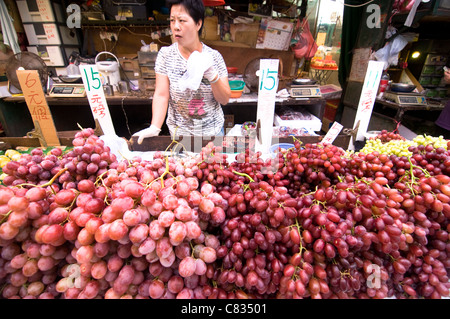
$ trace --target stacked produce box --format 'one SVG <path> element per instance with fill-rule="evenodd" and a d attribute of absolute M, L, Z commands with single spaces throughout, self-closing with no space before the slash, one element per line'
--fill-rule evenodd
<path fill-rule="evenodd" d="M 410 143 L 397 135 L 384 132 L 368 144 L 370 152 L 351 153 L 332 145 L 295 143 L 293 148 L 279 151 L 277 156 L 263 160 L 261 154 L 246 152 L 236 156 L 235 161 L 229 162 L 219 147 L 208 144 L 200 153 L 187 157 L 167 156 L 167 152 L 155 152 L 152 162 L 136 158 L 119 161 L 92 129 L 84 129 L 76 134 L 72 147 L 64 152 L 57 148 L 45 153 L 39 147 L 3 165 L 4 185 L 0 189 L 0 274 L 1 298 L 129 298 L 195 298 L 200 299 L 249 298 L 440 298 L 449 296 L 450 162 L 449 141 L 427 138 Z M 407 154 L 389 155 L 390 148 L 380 149 L 389 140 L 408 142 Z"/>

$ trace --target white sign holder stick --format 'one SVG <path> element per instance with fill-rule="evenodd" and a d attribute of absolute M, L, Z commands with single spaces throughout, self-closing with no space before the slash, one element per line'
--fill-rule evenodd
<path fill-rule="evenodd" d="M 80 70 L 82 77 L 83 82 L 89 103 L 94 119 L 97 120 L 102 130 L 104 135 L 116 135 L 114 127 L 107 103 L 104 93 L 102 82 L 96 65 L 80 65 Z"/>
<path fill-rule="evenodd" d="M 260 59 L 259 80 L 257 110 L 257 123 L 258 137 L 255 146 L 256 151 L 259 151 L 263 154 L 268 154 L 272 143 L 273 125 L 275 109 L 275 101 L 278 85 L 278 75 L 279 59 Z"/>
<path fill-rule="evenodd" d="M 356 141 L 363 141 L 368 128 L 377 94 L 379 85 L 384 68 L 384 62 L 376 61 L 369 61 L 363 86 L 358 106 L 353 128 L 355 129 L 359 121 L 359 128 L 356 135 Z M 354 144 L 353 137 L 351 137 L 350 142 L 348 149 L 350 150 L 354 150 Z"/>

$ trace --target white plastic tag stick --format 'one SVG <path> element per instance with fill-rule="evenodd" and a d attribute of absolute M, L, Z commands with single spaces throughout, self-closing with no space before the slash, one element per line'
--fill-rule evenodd
<path fill-rule="evenodd" d="M 378 61 L 369 61 L 363 86 L 358 106 L 353 129 L 360 120 L 360 123 L 356 138 L 357 141 L 361 141 L 364 140 L 364 136 L 367 131 L 371 117 L 373 108 L 375 101 L 381 77 L 384 67 L 384 62 Z M 349 149 L 353 148 L 353 141 L 350 141 Z"/>
<path fill-rule="evenodd" d="M 335 121 L 325 136 L 322 140 L 321 143 L 326 144 L 332 144 L 341 131 L 343 127 L 340 123 L 336 122 Z"/>
<path fill-rule="evenodd" d="M 106 99 L 104 94 L 103 87 L 96 65 L 80 65 L 80 70 L 87 97 L 90 105 L 94 120 L 98 120 L 102 130 L 105 135 L 110 135 L 108 134 L 116 135 Z"/>

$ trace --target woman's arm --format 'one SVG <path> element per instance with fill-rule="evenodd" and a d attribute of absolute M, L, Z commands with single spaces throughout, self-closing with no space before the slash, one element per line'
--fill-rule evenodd
<path fill-rule="evenodd" d="M 168 108 L 169 96 L 169 80 L 166 75 L 162 75 L 157 73 L 156 75 L 155 90 L 153 97 L 152 108 L 152 120 L 151 124 L 159 128 L 161 128 L 164 123 Z"/>
<path fill-rule="evenodd" d="M 216 82 L 211 84 L 212 91 L 215 99 L 222 105 L 224 105 L 228 104 L 230 96 L 231 96 L 231 91 L 228 80 L 228 77 L 222 77 Z"/>

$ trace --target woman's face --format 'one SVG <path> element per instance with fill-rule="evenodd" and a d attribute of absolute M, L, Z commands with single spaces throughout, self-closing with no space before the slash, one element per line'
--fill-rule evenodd
<path fill-rule="evenodd" d="M 171 7 L 170 18 L 170 25 L 173 36 L 175 40 L 179 45 L 184 46 L 188 46 L 193 43 L 199 39 L 198 32 L 201 26 L 201 20 L 197 24 L 191 17 L 188 12 L 183 5 L 174 5 Z"/>

